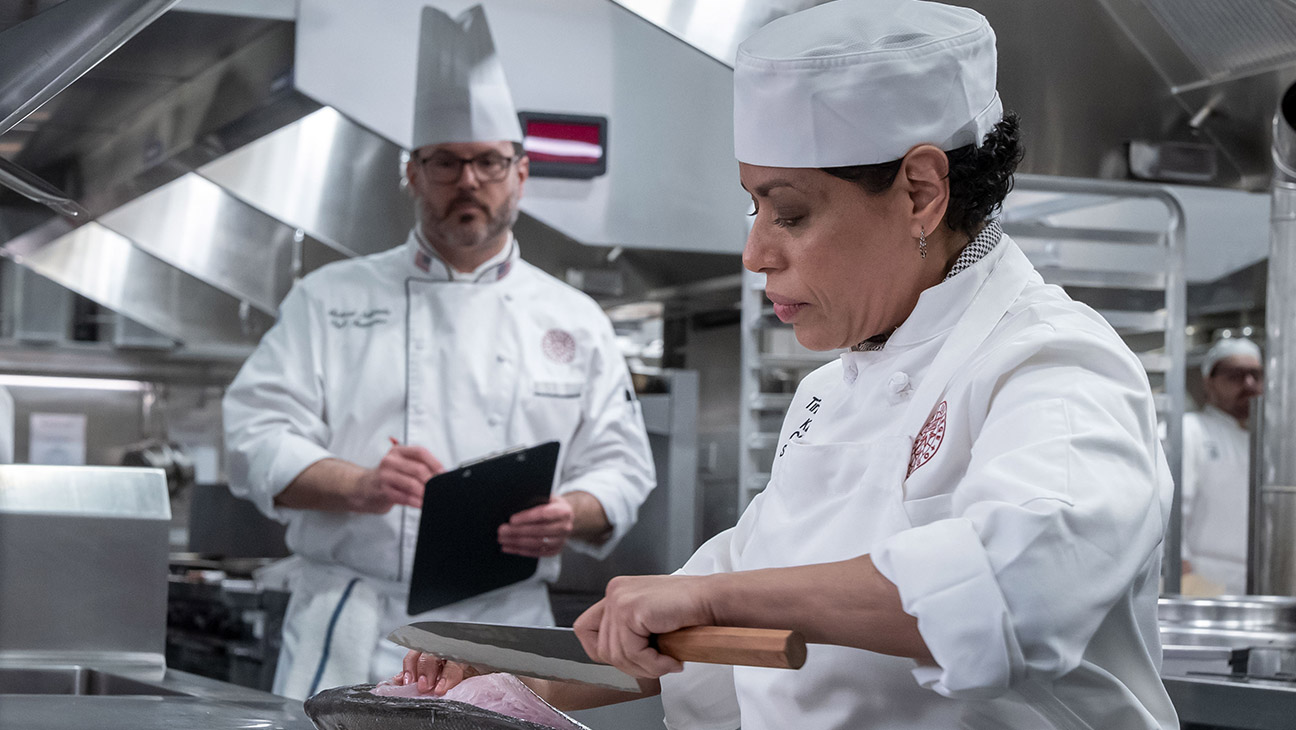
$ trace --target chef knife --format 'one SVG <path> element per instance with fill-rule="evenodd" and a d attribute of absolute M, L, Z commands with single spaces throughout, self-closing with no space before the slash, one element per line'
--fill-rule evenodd
<path fill-rule="evenodd" d="M 516 626 L 484 623 L 427 621 L 413 623 L 395 630 L 387 638 L 402 646 L 458 662 L 492 670 L 545 679 L 580 682 L 631 692 L 640 691 L 637 679 L 612 666 L 598 663 L 589 658 L 572 629 Z M 806 654 L 804 639 L 796 632 L 781 630 L 701 626 L 683 629 L 652 637 L 657 651 L 681 661 L 798 669 L 803 665 Z"/>

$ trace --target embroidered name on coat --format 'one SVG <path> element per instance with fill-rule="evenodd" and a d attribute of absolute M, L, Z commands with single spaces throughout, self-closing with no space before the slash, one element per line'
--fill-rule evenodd
<path fill-rule="evenodd" d="M 332 326 L 339 329 L 347 327 L 368 328 L 377 325 L 386 324 L 389 320 L 391 313 L 390 309 L 380 308 L 365 310 L 349 310 L 329 309 L 327 313 Z"/>
<path fill-rule="evenodd" d="M 931 459 L 938 450 L 943 440 L 946 426 L 947 403 L 942 401 L 920 431 L 913 444 L 906 477 Z"/>
<path fill-rule="evenodd" d="M 790 434 L 779 450 L 777 457 L 781 457 L 786 450 L 787 445 L 794 439 L 801 439 L 806 435 L 813 421 L 813 417 L 808 417 Z M 816 396 L 812 396 L 804 409 L 812 414 L 817 414 L 822 403 L 821 399 Z"/>

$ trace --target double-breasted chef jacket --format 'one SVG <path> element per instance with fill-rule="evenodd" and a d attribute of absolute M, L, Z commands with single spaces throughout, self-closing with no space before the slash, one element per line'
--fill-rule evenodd
<path fill-rule="evenodd" d="M 898 587 L 904 610 L 917 617 L 919 630 L 938 666 L 839 646 L 812 645 L 801 671 L 692 665 L 662 679 L 667 726 L 679 730 L 807 728 L 1164 729 L 1178 728 L 1176 715 L 1159 677 L 1161 653 L 1156 616 L 1161 544 L 1172 493 L 1147 377 L 1137 359 L 1099 315 L 1044 282 L 1009 236 L 971 267 L 922 293 L 915 309 L 879 351 L 850 351 L 802 381 L 783 423 L 769 485 L 747 508 L 736 526 L 704 544 L 681 572 L 698 574 L 822 563 L 870 554 L 881 573 Z"/>
<path fill-rule="evenodd" d="M 274 497 L 311 463 L 330 457 L 374 467 L 391 447 L 390 439 L 427 448 L 447 468 L 516 446 L 559 440 L 562 445 L 557 493 L 582 490 L 598 498 L 614 531 L 599 547 L 572 541 L 572 548 L 604 556 L 635 522 L 638 508 L 654 485 L 654 471 L 641 412 L 608 318 L 591 298 L 521 260 L 516 240 L 471 274 L 452 272 L 411 233 L 405 244 L 381 253 L 325 266 L 298 282 L 281 304 L 280 316 L 230 386 L 224 404 L 231 489 L 287 525 L 286 541 L 294 556 L 289 575 L 294 592 L 286 621 L 277 692 L 297 696 L 334 684 L 379 679 L 397 671 L 403 651 L 381 638 L 411 620 L 441 619 L 553 625 L 544 583 L 558 577 L 559 558 L 543 558 L 533 579 L 410 618 L 405 607 L 421 510 L 399 506 L 382 515 L 287 509 L 274 505 Z"/>
<path fill-rule="evenodd" d="M 1200 412 L 1185 414 L 1183 424 L 1183 508 L 1184 512 L 1183 557 L 1191 562 L 1194 573 L 1229 594 L 1246 593 L 1250 463 L 1250 434 L 1234 417 L 1212 405 L 1207 405 Z"/>

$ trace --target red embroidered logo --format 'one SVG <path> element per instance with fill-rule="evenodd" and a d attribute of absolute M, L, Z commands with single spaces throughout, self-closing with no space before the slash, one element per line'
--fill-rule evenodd
<path fill-rule="evenodd" d="M 946 425 L 947 403 L 942 401 L 923 427 L 914 441 L 906 477 L 910 475 L 934 456 L 942 443 Z"/>
<path fill-rule="evenodd" d="M 572 335 L 564 330 L 552 329 L 545 333 L 542 340 L 542 348 L 546 356 L 555 361 L 563 364 L 570 363 L 574 360 L 576 351 L 576 343 Z"/>

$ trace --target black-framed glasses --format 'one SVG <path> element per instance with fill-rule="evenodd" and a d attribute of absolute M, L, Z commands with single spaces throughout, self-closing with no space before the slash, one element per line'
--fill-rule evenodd
<path fill-rule="evenodd" d="M 1220 378 L 1231 383 L 1239 385 L 1245 383 L 1246 379 L 1249 377 L 1258 383 L 1263 383 L 1263 370 L 1259 367 L 1238 367 L 1221 365 L 1214 370 L 1212 377 Z"/>
<path fill-rule="evenodd" d="M 512 165 L 518 158 L 504 155 L 494 152 L 488 152 L 472 157 L 463 157 L 444 151 L 438 151 L 420 159 L 420 163 L 431 181 L 442 184 L 454 183 L 459 180 L 465 165 L 471 164 L 474 173 L 478 180 L 485 182 L 498 182 L 504 179 Z"/>

